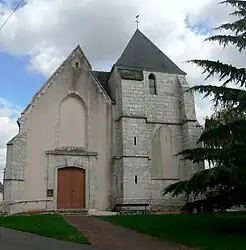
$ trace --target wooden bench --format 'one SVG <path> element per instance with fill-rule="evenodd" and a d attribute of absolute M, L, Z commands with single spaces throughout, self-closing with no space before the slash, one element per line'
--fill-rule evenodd
<path fill-rule="evenodd" d="M 129 204 L 125 203 L 126 204 L 116 204 L 115 206 L 115 210 L 117 213 L 117 215 L 122 214 L 125 212 L 130 213 L 134 213 L 132 212 L 138 213 L 136 212 L 141 212 L 141 214 L 146 214 L 148 210 L 146 209 L 150 206 L 149 205 L 148 203 L 135 204 L 133 203 Z"/>

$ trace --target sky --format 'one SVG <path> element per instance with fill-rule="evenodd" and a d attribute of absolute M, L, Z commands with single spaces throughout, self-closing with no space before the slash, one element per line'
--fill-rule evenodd
<path fill-rule="evenodd" d="M 2 180 L 3 170 L 5 166 L 6 150 L 6 144 L 18 131 L 16 121 L 22 111 L 29 102 L 34 94 L 52 73 L 79 43 L 95 70 L 110 70 L 111 66 L 118 58 L 136 29 L 135 16 L 139 14 L 139 28 L 147 36 L 170 58 L 187 73 L 187 79 L 190 85 L 203 84 L 205 77 L 200 69 L 184 61 L 191 59 L 204 59 L 221 60 L 242 67 L 245 56 L 232 47 L 224 49 L 213 43 L 203 42 L 205 38 L 215 33 L 213 29 L 222 23 L 230 21 L 232 17 L 227 14 L 232 10 L 224 5 L 218 5 L 216 0 L 108 0 L 101 1 L 97 0 L 26 0 L 22 6 L 12 16 L 0 32 L 0 181 Z M 198 120 L 203 124 L 203 118 L 210 114 L 212 110 L 209 100 L 205 100 L 200 96 L 196 95 L 196 109 Z M 13 0 L 0 1 L 0 24 L 4 22 L 18 1 Z M 205 83 L 209 84 L 218 84 L 217 78 L 213 78 Z"/>

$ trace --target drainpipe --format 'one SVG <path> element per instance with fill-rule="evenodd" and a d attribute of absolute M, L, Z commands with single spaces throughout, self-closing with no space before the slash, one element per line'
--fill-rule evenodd
<path fill-rule="evenodd" d="M 47 173 L 46 188 L 46 212 L 48 208 L 48 198 L 47 194 L 48 190 L 48 179 L 49 165 L 49 155 L 46 156 L 48 157 L 47 164 Z"/>

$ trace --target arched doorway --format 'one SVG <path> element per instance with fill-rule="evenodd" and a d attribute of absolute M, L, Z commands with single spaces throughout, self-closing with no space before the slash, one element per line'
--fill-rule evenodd
<path fill-rule="evenodd" d="M 60 209 L 70 209 L 85 208 L 85 170 L 83 169 L 73 167 L 70 167 L 66 168 L 62 168 L 58 170 L 58 179 L 57 200 L 57 208 Z"/>

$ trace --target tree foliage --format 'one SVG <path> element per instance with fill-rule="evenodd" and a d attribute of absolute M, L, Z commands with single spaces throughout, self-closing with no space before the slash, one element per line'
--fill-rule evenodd
<path fill-rule="evenodd" d="M 175 196 L 185 194 L 186 198 L 196 198 L 201 195 L 205 195 L 212 190 L 217 192 L 217 197 L 223 197 L 224 201 L 227 200 L 227 207 L 243 204 L 246 205 L 246 93 L 245 89 L 246 85 L 246 72 L 245 68 L 241 68 L 218 61 L 204 60 L 190 60 L 189 62 L 201 67 L 206 75 L 206 80 L 215 75 L 219 78 L 220 86 L 206 85 L 193 86 L 189 91 L 195 91 L 204 95 L 204 97 L 212 96 L 213 105 L 215 110 L 211 117 L 206 118 L 204 129 L 198 141 L 202 148 L 187 149 L 179 153 L 184 159 L 189 160 L 194 163 L 199 163 L 205 161 L 212 163 L 214 167 L 195 173 L 189 180 L 182 181 L 169 185 L 164 189 L 163 194 L 171 193 Z M 220 3 L 232 6 L 235 10 L 230 14 L 236 18 L 234 22 L 222 24 L 214 30 L 221 32 L 226 30 L 226 34 L 220 34 L 209 37 L 206 41 L 213 42 L 217 42 L 224 47 L 231 45 L 235 46 L 241 53 L 245 52 L 246 46 L 246 1 L 227 0 Z M 227 87 L 229 83 L 234 84 L 236 88 Z"/>

